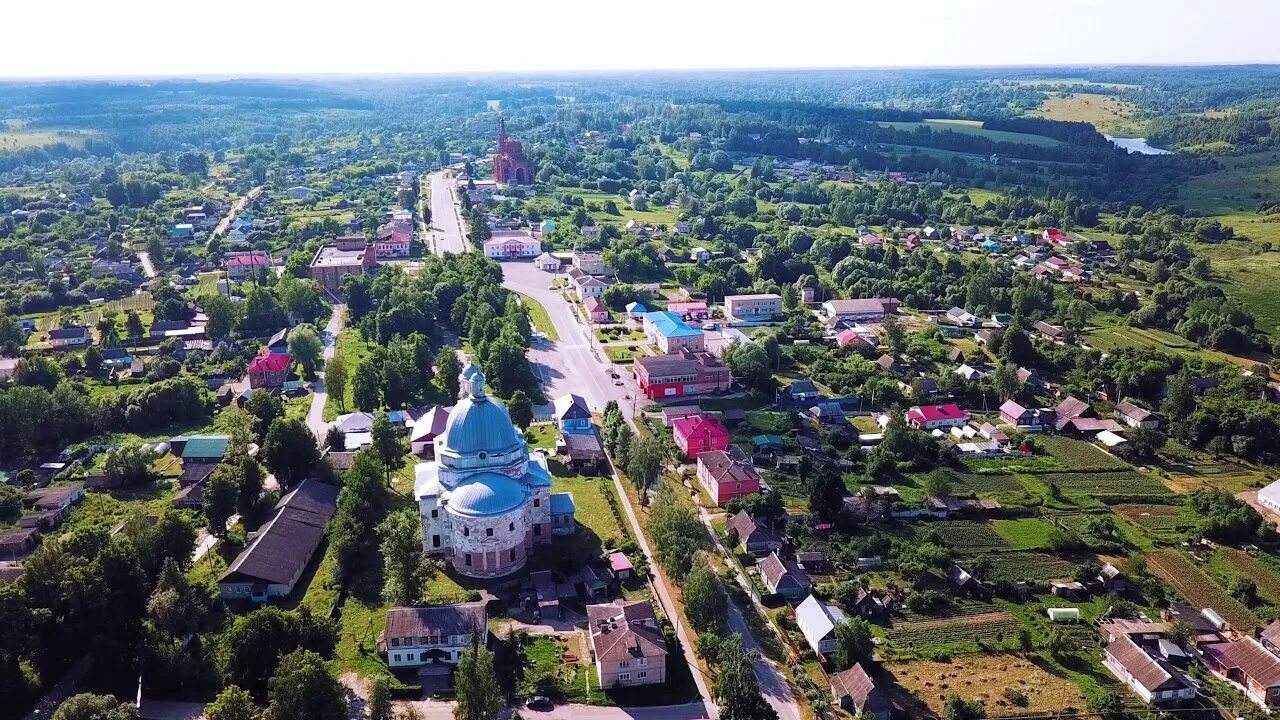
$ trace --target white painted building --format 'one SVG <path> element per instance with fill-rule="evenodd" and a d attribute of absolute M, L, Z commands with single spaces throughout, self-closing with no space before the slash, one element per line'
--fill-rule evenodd
<path fill-rule="evenodd" d="M 522 258 L 537 258 L 542 252 L 542 243 L 526 231 L 496 231 L 491 238 L 484 243 L 484 252 L 486 257 L 497 259 Z"/>
<path fill-rule="evenodd" d="M 379 649 L 385 653 L 389 667 L 395 668 L 440 664 L 455 665 L 463 651 L 471 645 L 474 632 L 480 632 L 487 637 L 487 615 L 484 601 L 464 604 L 421 607 L 397 607 L 389 609 Z"/>

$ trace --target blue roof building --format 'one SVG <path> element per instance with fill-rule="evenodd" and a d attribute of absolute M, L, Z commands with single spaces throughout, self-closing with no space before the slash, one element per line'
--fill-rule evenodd
<path fill-rule="evenodd" d="M 705 350 L 705 341 L 702 331 L 689 326 L 678 313 L 668 311 L 647 312 L 643 317 L 643 321 L 646 337 L 667 354 L 676 354 L 683 350 L 694 352 L 701 352 Z"/>
<path fill-rule="evenodd" d="M 625 305 L 625 310 L 628 316 L 635 318 L 641 318 L 648 312 L 644 305 L 634 301 Z"/>

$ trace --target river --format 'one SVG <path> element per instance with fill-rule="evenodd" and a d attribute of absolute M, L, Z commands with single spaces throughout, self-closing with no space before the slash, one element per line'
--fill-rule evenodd
<path fill-rule="evenodd" d="M 1172 151 L 1154 147 L 1148 144 L 1145 138 L 1123 138 L 1104 135 L 1106 139 L 1116 146 L 1124 149 L 1131 154 L 1136 153 L 1146 155 L 1165 155 L 1172 154 Z"/>

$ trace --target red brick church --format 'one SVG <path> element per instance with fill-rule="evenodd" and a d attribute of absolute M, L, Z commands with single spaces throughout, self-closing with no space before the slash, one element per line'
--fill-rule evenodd
<path fill-rule="evenodd" d="M 505 130 L 505 118 L 500 123 L 500 127 L 497 150 L 493 157 L 493 169 L 496 182 L 500 184 L 524 184 L 533 182 L 533 174 L 529 164 L 524 155 L 522 144 L 518 141 L 509 139 Z"/>

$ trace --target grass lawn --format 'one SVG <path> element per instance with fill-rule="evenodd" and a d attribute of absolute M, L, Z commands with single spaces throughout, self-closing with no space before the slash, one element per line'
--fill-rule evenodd
<path fill-rule="evenodd" d="M 556 194 L 565 194 L 581 198 L 588 207 L 591 218 L 598 223 L 624 224 L 633 219 L 641 223 L 673 225 L 677 222 L 679 211 L 671 208 L 650 206 L 648 210 L 638 211 L 631 208 L 625 198 L 616 194 L 576 188 L 556 188 Z M 619 211 L 619 215 L 613 215 L 603 211 L 604 202 L 612 199 Z M 589 210 L 592 205 L 597 206 L 597 210 Z"/>
<path fill-rule="evenodd" d="M 1034 518 L 1024 518 L 1020 519 L 1007 519 L 997 520 L 992 523 L 995 532 L 1013 548 L 1026 550 L 1046 548 L 1049 544 L 1050 536 L 1053 530 L 1052 526 L 1042 520 Z"/>
<path fill-rule="evenodd" d="M 11 124 L 5 125 L 5 129 L 0 129 L 0 152 L 11 152 L 49 146 L 62 143 L 74 148 L 81 148 L 96 132 L 87 130 L 31 130 L 23 128 L 20 123 L 17 127 Z"/>
<path fill-rule="evenodd" d="M 554 450 L 557 438 L 559 437 L 559 431 L 557 423 L 540 423 L 531 425 L 528 429 L 525 434 L 530 450 L 541 449 L 550 449 Z"/>
<path fill-rule="evenodd" d="M 618 363 L 627 363 L 631 362 L 637 358 L 644 357 L 648 354 L 639 345 L 630 345 L 626 346 L 604 346 L 605 353 L 611 362 Z"/>
<path fill-rule="evenodd" d="M 543 305 L 527 295 L 520 293 L 516 293 L 519 297 L 521 302 L 527 309 L 535 329 L 546 334 L 550 340 L 558 341 L 560 337 L 548 313 Z"/>
<path fill-rule="evenodd" d="M 943 119 L 927 119 L 922 122 L 881 122 L 880 125 L 908 131 L 913 131 L 920 127 L 926 127 L 935 132 L 948 131 L 961 134 L 982 136 L 993 141 L 1028 144 L 1047 147 L 1061 145 L 1061 141 L 1046 136 L 1015 132 L 985 129 L 980 121 L 974 121 Z"/>
<path fill-rule="evenodd" d="M 612 701 L 598 686 L 592 666 L 572 662 L 566 663 L 565 654 L 577 655 L 578 649 L 569 645 L 564 639 L 545 636 L 529 637 L 519 650 L 523 663 L 523 675 L 517 688 L 518 692 L 523 695 L 543 694 L 558 700 L 574 703 L 598 705 L 613 705 Z"/>
<path fill-rule="evenodd" d="M 916 702 L 924 704 L 935 718 L 942 716 L 947 697 L 954 694 L 969 700 L 977 700 L 986 704 L 989 712 L 1004 714 L 1023 713 L 1054 713 L 1069 707 L 1085 707 L 1084 696 L 1076 684 L 1042 667 L 1040 663 L 1014 654 L 998 654 L 965 657 L 946 662 L 923 660 L 890 663 L 887 667 L 893 674 L 899 686 L 915 696 Z M 1030 702 L 1024 707 L 1014 706 L 1005 699 L 1004 692 L 1011 689 L 1023 692 Z"/>
<path fill-rule="evenodd" d="M 555 460 L 548 464 L 553 470 L 552 492 L 569 492 L 573 494 L 575 506 L 575 520 L 580 526 L 578 535 L 585 529 L 596 536 L 602 545 L 628 537 L 629 533 L 614 513 L 610 498 L 617 498 L 612 479 L 570 474 Z"/>
<path fill-rule="evenodd" d="M 336 341 L 334 353 L 335 357 L 342 356 L 346 362 L 348 374 L 348 381 L 344 392 L 345 412 L 351 412 L 354 407 L 353 395 L 354 391 L 354 378 L 357 366 L 371 353 L 361 337 L 359 331 L 353 328 L 347 328 L 340 332 Z M 339 413 L 338 401 L 331 393 L 327 398 L 322 418 L 326 421 L 332 421 Z"/>

